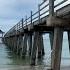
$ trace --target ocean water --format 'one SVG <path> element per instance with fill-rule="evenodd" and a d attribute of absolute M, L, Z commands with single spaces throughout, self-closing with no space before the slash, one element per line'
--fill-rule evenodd
<path fill-rule="evenodd" d="M 70 67 L 70 52 L 69 51 L 68 37 L 67 37 L 67 33 L 65 31 L 63 36 L 63 44 L 62 44 L 61 66 L 69 66 Z M 44 39 L 45 53 L 47 53 L 45 54 L 45 59 L 47 58 L 46 64 L 47 64 L 47 61 L 48 61 L 48 65 L 50 62 L 51 59 L 50 59 L 51 52 L 50 52 L 51 51 L 51 48 L 50 48 L 51 46 L 50 46 L 49 34 L 45 35 L 45 39 Z M 49 58 L 50 60 L 48 60 Z M 48 55 L 48 54 L 50 54 Z M 47 37 L 47 38 L 46 38 Z M 48 57 L 48 58 L 47 58 Z"/>
<path fill-rule="evenodd" d="M 24 59 L 23 59 L 19 56 L 15 55 L 13 52 L 8 49 L 6 45 L 1 42 L 1 41 L 0 39 L 1 44 L 0 42 L 0 70 L 47 70 L 47 68 L 50 68 L 51 62 L 51 49 L 50 45 L 49 34 L 45 34 L 43 38 L 44 38 L 44 44 L 45 54 L 42 59 L 39 60 L 38 58 L 36 61 L 36 66 L 30 66 L 30 60 L 29 56 L 25 56 L 27 57 Z M 63 38 L 62 54 L 61 59 L 61 70 L 70 70 L 70 56 L 68 42 L 67 34 L 65 31 Z"/>

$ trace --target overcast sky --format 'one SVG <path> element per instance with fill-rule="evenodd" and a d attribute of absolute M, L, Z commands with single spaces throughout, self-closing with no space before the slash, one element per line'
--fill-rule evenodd
<path fill-rule="evenodd" d="M 19 21 L 20 21 L 22 17 L 23 19 L 26 15 L 30 16 L 30 12 L 31 10 L 35 12 L 37 9 L 38 11 L 38 3 L 42 2 L 44 0 L 0 0 L 0 29 L 1 29 L 6 32 Z M 58 2 L 55 3 L 57 3 L 60 1 L 63 1 L 61 0 L 57 0 Z M 69 1 L 70 1 L 70 0 L 69 0 Z"/>
<path fill-rule="evenodd" d="M 31 9 L 33 11 L 35 11 L 37 9 L 38 5 L 39 2 L 43 0 L 0 0 L 0 29 L 1 29 L 6 32 L 7 31 L 21 19 L 21 18 L 26 16 L 27 14 L 29 17 Z"/>

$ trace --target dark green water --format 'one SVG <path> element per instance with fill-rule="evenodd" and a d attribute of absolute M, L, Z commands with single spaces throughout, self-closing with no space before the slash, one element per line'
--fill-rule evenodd
<path fill-rule="evenodd" d="M 27 55 L 26 59 L 22 59 L 22 58 L 16 55 L 9 50 L 6 45 L 2 44 L 0 44 L 0 70 L 47 70 L 47 68 L 49 68 L 51 64 L 51 56 L 50 58 L 51 52 L 50 43 L 49 39 L 49 35 L 46 35 L 47 38 L 44 37 L 44 41 L 45 51 L 45 56 L 40 60 L 37 59 L 36 62 L 37 60 L 36 65 L 37 66 L 32 66 L 34 67 L 30 66 L 30 59 Z M 70 70 L 70 56 L 68 44 L 68 40 L 66 35 L 64 35 L 63 42 L 62 55 L 61 63 L 61 67 L 62 69 L 60 70 Z"/>

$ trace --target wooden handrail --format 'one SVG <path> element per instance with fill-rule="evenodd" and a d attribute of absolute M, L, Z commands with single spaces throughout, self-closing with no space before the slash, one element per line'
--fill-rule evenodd
<path fill-rule="evenodd" d="M 49 3 L 41 8 L 42 5 L 47 1 L 49 1 L 47 0 L 46 1 L 41 3 L 41 4 L 38 5 L 38 12 L 37 10 L 34 14 L 31 10 L 31 16 L 27 18 L 26 16 L 26 18 L 23 22 L 23 19 L 21 20 L 13 27 L 5 34 L 5 36 L 11 33 L 12 31 L 17 30 L 17 32 L 20 28 L 24 28 L 25 25 L 26 27 L 29 23 L 33 24 L 34 22 L 33 21 L 37 19 L 39 20 L 39 24 L 40 22 L 41 17 L 40 19 L 40 17 L 46 13 L 49 12 L 49 9 L 48 9 L 44 11 L 42 10 L 48 7 L 49 5 Z M 64 0 L 62 1 L 56 5 L 54 5 L 54 9 L 55 8 L 64 3 L 69 0 Z M 40 12 L 43 11 L 43 13 Z M 57 0 L 53 0 L 55 1 Z M 37 14 L 38 14 L 38 15 L 37 16 Z M 47 16 L 47 15 L 46 14 L 46 16 Z M 24 24 L 25 23 L 27 24 Z"/>

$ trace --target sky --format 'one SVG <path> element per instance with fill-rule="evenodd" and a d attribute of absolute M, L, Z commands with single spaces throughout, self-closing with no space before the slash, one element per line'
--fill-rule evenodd
<path fill-rule="evenodd" d="M 1 29 L 5 32 L 6 32 L 12 27 L 16 24 L 23 18 L 25 18 L 26 14 L 28 18 L 30 16 L 30 12 L 33 11 L 34 12 L 38 10 L 38 4 L 42 2 L 44 0 L 0 0 L 0 29 Z M 55 2 L 56 4 L 61 1 L 63 0 L 58 0 Z M 69 1 L 70 3 L 70 0 L 68 0 Z M 58 1 L 58 2 L 57 3 L 57 1 Z"/>
<path fill-rule="evenodd" d="M 6 32 L 12 27 L 16 24 L 22 19 L 20 18 L 24 18 L 26 15 L 30 16 L 30 12 L 31 10 L 34 11 L 38 9 L 37 6 L 38 8 L 38 4 L 43 0 L 0 0 L 0 29 L 1 29 L 5 32 Z"/>

